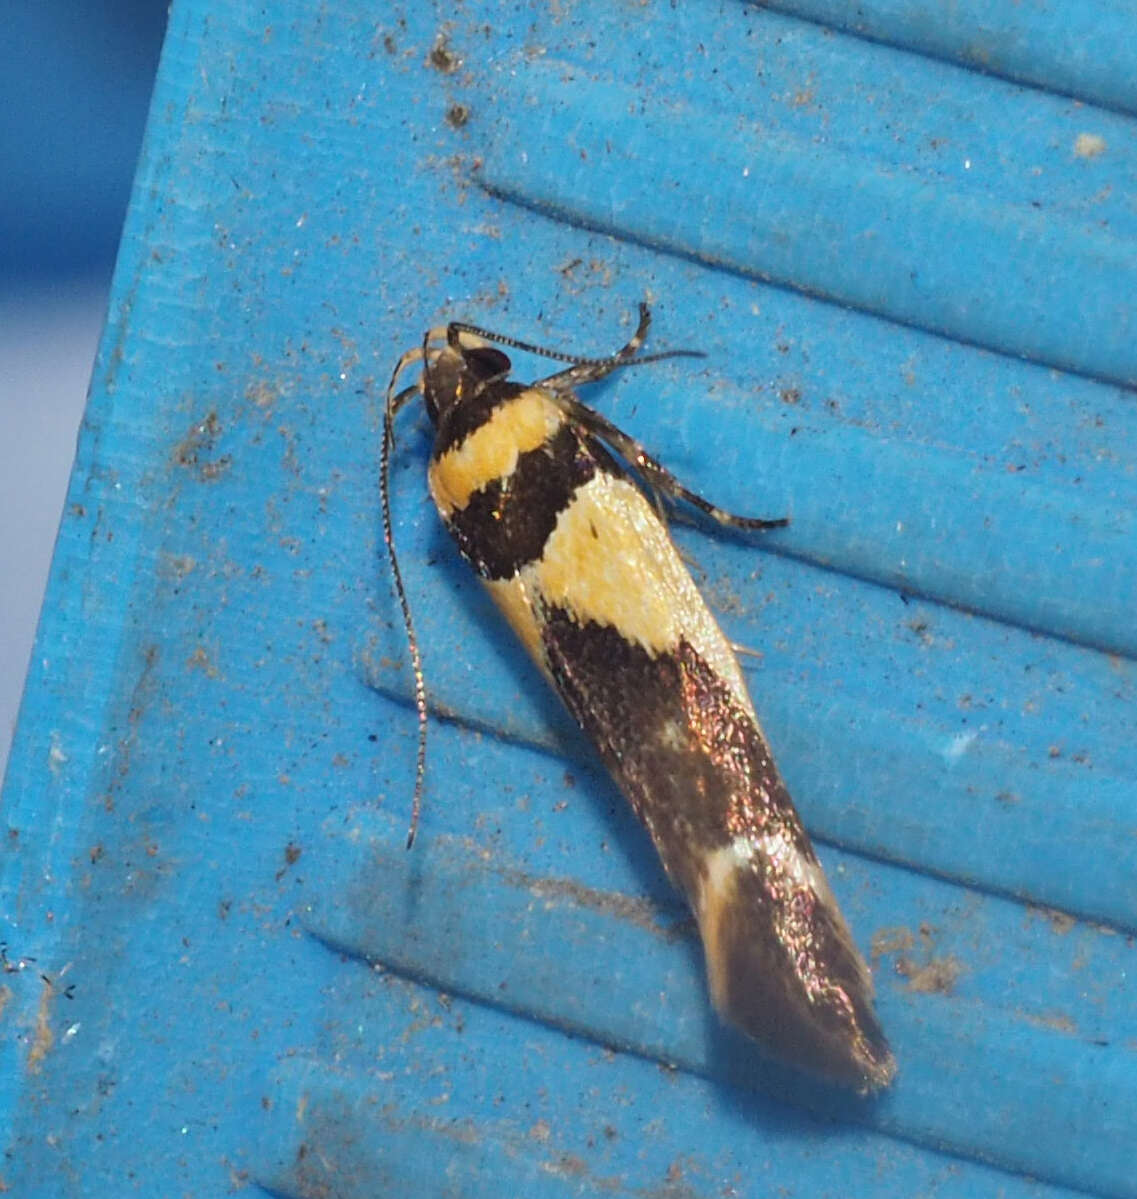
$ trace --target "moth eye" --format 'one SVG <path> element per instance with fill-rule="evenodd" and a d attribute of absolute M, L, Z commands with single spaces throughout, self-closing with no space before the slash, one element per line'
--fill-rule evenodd
<path fill-rule="evenodd" d="M 511 361 L 508 356 L 496 348 L 486 347 L 462 348 L 462 356 L 465 369 L 476 378 L 484 379 L 509 373 L 511 366 Z"/>

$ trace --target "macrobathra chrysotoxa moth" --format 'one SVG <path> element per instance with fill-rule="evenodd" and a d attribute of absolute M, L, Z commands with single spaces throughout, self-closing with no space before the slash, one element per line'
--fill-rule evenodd
<path fill-rule="evenodd" d="M 577 399 L 574 390 L 627 366 L 673 355 L 639 355 L 651 318 L 643 304 L 637 332 L 622 350 L 603 360 L 553 353 L 461 322 L 434 329 L 399 359 L 387 393 L 382 469 L 384 529 L 411 643 L 420 726 L 419 760 L 410 843 L 416 826 L 422 788 L 427 706 L 418 651 L 391 537 L 388 479 L 394 417 L 410 398 L 421 395 L 435 434 L 428 485 L 443 522 L 521 640 L 591 741 L 649 833 L 672 880 L 698 917 L 713 1000 L 721 1015 L 783 1061 L 866 1092 L 889 1083 L 896 1066 L 873 1010 L 871 980 L 773 760 L 733 651 L 689 576 L 661 517 L 660 496 L 687 503 L 725 527 L 763 529 L 787 523 L 731 516 L 681 486 L 642 446 Z M 511 364 L 501 345 L 568 362 L 567 368 L 530 385 L 509 380 Z M 395 394 L 399 375 L 415 362 L 423 364 L 418 382 Z"/>

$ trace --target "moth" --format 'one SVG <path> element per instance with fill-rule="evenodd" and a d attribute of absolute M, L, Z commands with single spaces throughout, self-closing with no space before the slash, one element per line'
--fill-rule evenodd
<path fill-rule="evenodd" d="M 419 723 L 418 765 L 409 846 L 418 822 L 424 775 L 427 708 L 420 656 L 393 543 L 388 484 L 395 418 L 410 398 L 421 397 L 435 434 L 428 484 L 442 521 L 525 647 L 592 742 L 653 841 L 665 868 L 698 919 L 712 998 L 720 1014 L 780 1060 L 866 1093 L 888 1085 L 896 1066 L 874 1011 L 871 979 L 775 764 L 731 645 L 710 613 L 669 535 L 662 502 L 685 503 L 723 527 L 762 531 L 788 522 L 730 515 L 681 485 L 642 445 L 578 399 L 575 391 L 621 369 L 691 352 L 641 354 L 651 315 L 645 303 L 633 338 L 608 358 L 582 358 L 550 351 L 458 321 L 432 330 L 396 364 L 386 398 L 381 473 L 384 532 L 411 648 Z M 510 379 L 511 363 L 502 346 L 568 363 L 564 369 L 529 385 Z M 421 362 L 416 382 L 395 393 L 404 370 Z"/>

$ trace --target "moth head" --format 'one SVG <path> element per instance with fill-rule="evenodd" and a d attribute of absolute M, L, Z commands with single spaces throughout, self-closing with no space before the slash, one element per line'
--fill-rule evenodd
<path fill-rule="evenodd" d="M 505 377 L 511 371 L 511 360 L 506 354 L 482 338 L 455 325 L 449 325 L 445 331 L 445 339 L 443 345 L 427 348 L 423 381 L 423 395 L 427 413 L 435 427 L 449 410 L 471 400 L 492 380 Z"/>

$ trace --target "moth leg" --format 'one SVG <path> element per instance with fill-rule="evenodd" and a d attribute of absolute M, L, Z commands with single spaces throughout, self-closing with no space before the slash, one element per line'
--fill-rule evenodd
<path fill-rule="evenodd" d="M 583 404 L 573 396 L 557 394 L 555 398 L 569 418 L 577 422 L 599 438 L 609 443 L 626 461 L 640 472 L 658 502 L 658 493 L 662 493 L 674 501 L 683 500 L 722 526 L 753 531 L 780 528 L 789 525 L 788 517 L 769 519 L 743 516 L 730 513 L 718 507 L 684 486 L 659 461 L 649 454 L 642 444 L 621 430 L 601 414 Z"/>

